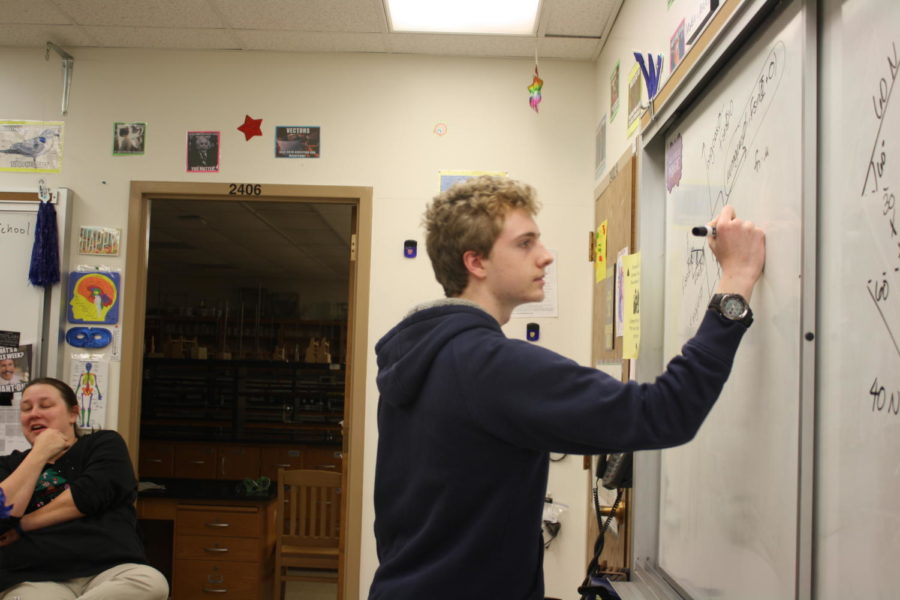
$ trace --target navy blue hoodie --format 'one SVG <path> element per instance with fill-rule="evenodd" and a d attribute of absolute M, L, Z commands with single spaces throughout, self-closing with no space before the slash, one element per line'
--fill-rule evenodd
<path fill-rule="evenodd" d="M 722 390 L 745 327 L 708 312 L 696 335 L 653 384 L 624 383 L 532 343 L 506 338 L 495 318 L 472 303 L 452 299 L 416 309 L 377 343 L 379 436 L 375 486 L 375 533 L 380 564 L 370 590 L 370 600 L 473 600 L 478 599 L 543 600 L 541 518 L 547 481 L 549 452 L 586 454 L 672 447 L 692 439 Z"/>

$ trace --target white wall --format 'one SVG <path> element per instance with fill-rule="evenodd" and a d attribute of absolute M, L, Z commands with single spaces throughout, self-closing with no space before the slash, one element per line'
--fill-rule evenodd
<path fill-rule="evenodd" d="M 627 0 L 623 4 L 612 29 L 595 64 L 595 104 L 594 124 L 598 123 L 601 116 L 607 116 L 606 169 L 601 178 L 633 144 L 638 134 L 627 135 L 628 111 L 628 76 L 636 62 L 633 52 L 640 52 L 647 61 L 647 55 L 663 54 L 663 74 L 659 85 L 660 89 L 671 74 L 670 61 L 670 39 L 681 21 L 685 19 L 685 27 L 704 0 L 672 0 L 670 6 L 668 0 Z M 617 61 L 620 65 L 619 78 L 619 105 L 617 116 L 610 122 L 610 78 Z M 648 103 L 647 89 L 642 77 L 642 91 L 641 102 L 645 107 Z"/>
<path fill-rule="evenodd" d="M 73 233 L 84 225 L 126 228 L 129 181 L 141 180 L 373 186 L 374 218 L 369 342 L 370 348 L 414 303 L 440 295 L 424 252 L 415 261 L 402 258 L 402 240 L 416 238 L 425 249 L 419 222 L 425 204 L 438 190 L 438 169 L 503 170 L 536 186 L 545 207 L 539 220 L 547 246 L 558 251 L 560 318 L 543 320 L 541 344 L 588 364 L 590 349 L 591 266 L 587 261 L 587 233 L 592 223 L 593 139 L 596 104 L 595 68 L 588 62 L 541 61 L 541 72 L 545 82 L 540 114 L 533 114 L 527 102 L 533 67 L 532 61 L 380 55 L 316 55 L 279 53 L 203 52 L 71 49 L 75 58 L 69 115 L 65 118 L 63 169 L 59 174 L 0 173 L 0 191 L 35 191 L 42 176 L 50 186 L 73 189 Z M 0 49 L 0 119 L 60 121 L 61 67 L 55 56 L 45 62 L 43 49 Z M 573 599 L 583 574 L 587 493 L 580 459 L 571 457 L 551 468 L 550 488 L 556 501 L 569 504 L 560 535 L 546 555 L 547 595 Z M 375 359 L 371 352 L 368 372 L 361 594 L 364 598 L 376 565 L 371 502 L 376 442 Z M 322 158 L 310 160 L 272 158 L 274 125 L 317 125 L 322 127 Z M 215 174 L 184 173 L 186 130 L 222 130 L 222 172 Z M 146 155 L 130 157 L 111 156 L 114 121 L 148 121 Z M 264 137 L 246 141 L 237 129 L 246 114 L 263 119 Z M 117 398 L 120 370 L 132 366 L 112 364 L 109 397 Z M 510 336 L 524 337 L 524 320 L 513 320 L 506 328 Z M 440 138 L 432 132 L 436 122 L 447 123 L 448 133 Z M 112 402 L 106 426 L 115 427 L 118 406 Z M 112 267 L 124 268 L 124 256 L 106 260 Z M 72 233 L 73 264 L 80 262 Z"/>

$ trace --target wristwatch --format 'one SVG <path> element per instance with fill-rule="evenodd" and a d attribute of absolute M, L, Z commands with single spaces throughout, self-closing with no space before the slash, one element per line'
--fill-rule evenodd
<path fill-rule="evenodd" d="M 753 314 L 746 300 L 740 294 L 728 293 L 716 293 L 712 298 L 709 304 L 708 308 L 716 311 L 726 318 L 730 320 L 739 322 L 748 327 L 753 323 Z"/>

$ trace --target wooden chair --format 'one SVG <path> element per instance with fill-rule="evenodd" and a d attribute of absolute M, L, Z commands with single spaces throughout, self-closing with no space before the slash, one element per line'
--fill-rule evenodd
<path fill-rule="evenodd" d="M 296 469 L 291 470 L 279 469 L 277 479 L 275 570 L 274 584 L 276 600 L 283 599 L 285 581 L 338 582 L 337 575 L 340 551 L 341 474 L 337 472 Z M 289 568 L 303 569 L 305 573 L 288 573 Z"/>

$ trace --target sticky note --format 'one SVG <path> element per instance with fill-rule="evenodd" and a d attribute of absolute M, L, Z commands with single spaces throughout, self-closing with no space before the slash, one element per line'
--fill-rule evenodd
<path fill-rule="evenodd" d="M 598 227 L 595 239 L 595 282 L 598 283 L 604 280 L 607 275 L 607 225 L 608 221 L 604 220 Z"/>

